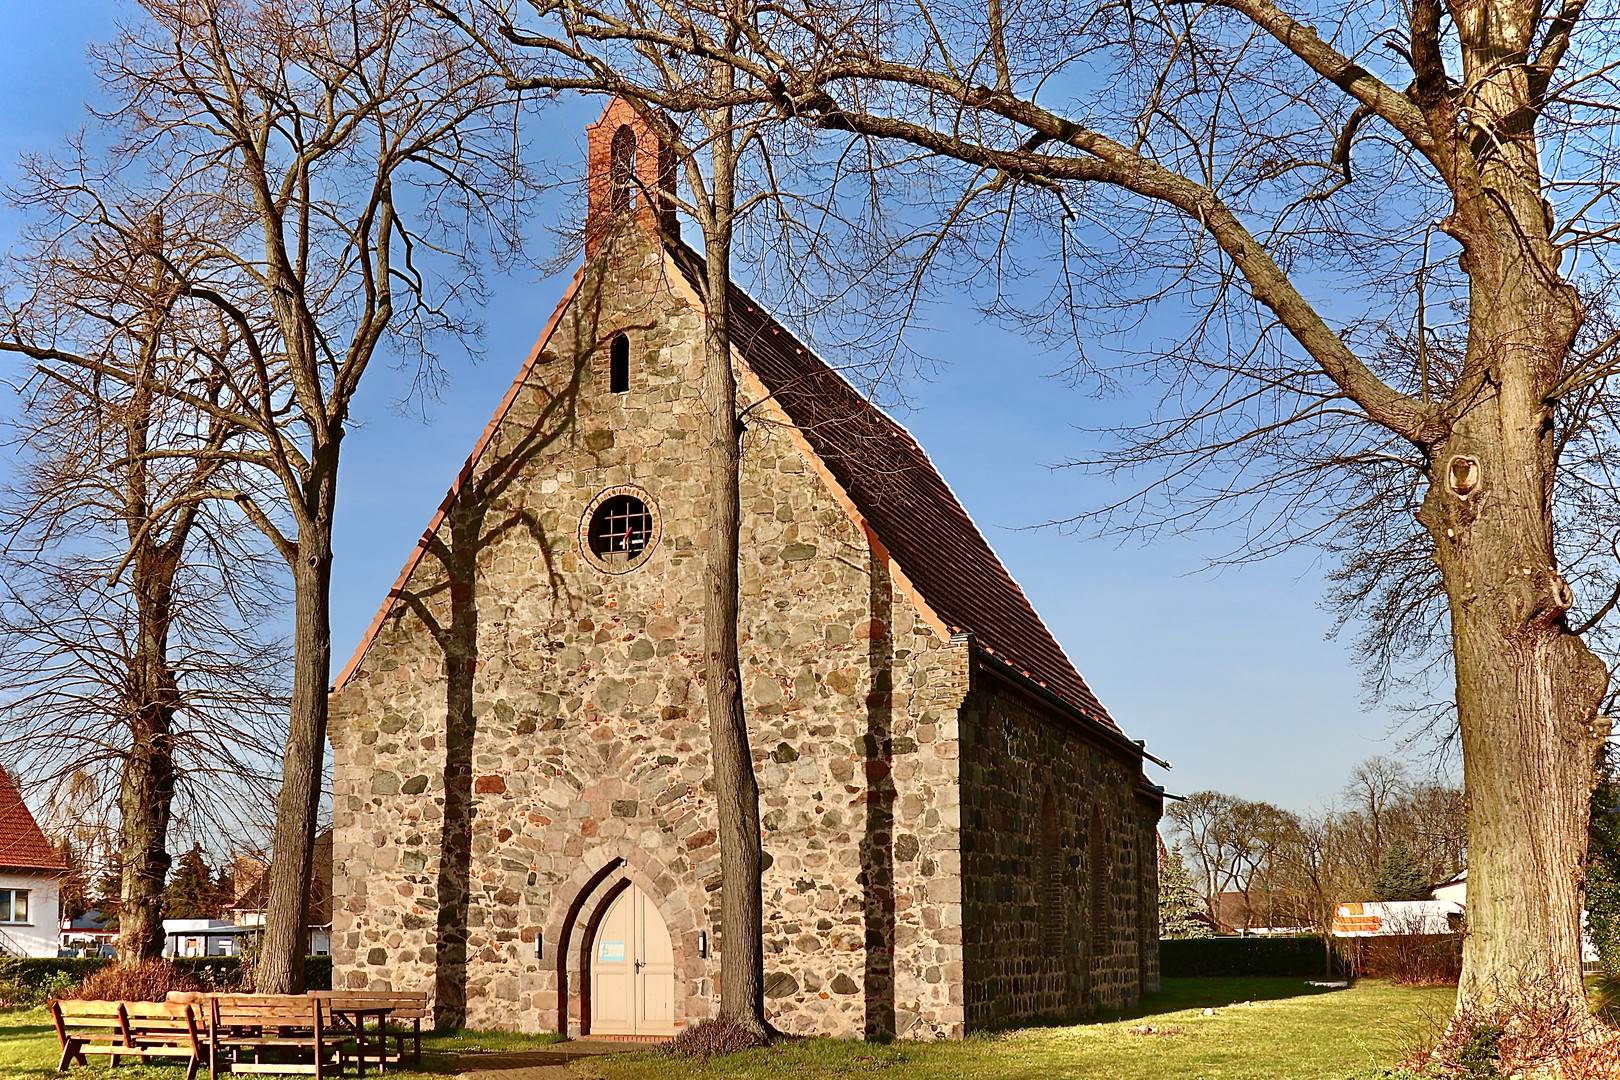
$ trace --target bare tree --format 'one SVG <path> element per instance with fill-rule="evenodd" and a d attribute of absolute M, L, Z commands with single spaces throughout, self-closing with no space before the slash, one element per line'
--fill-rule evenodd
<path fill-rule="evenodd" d="M 919 148 L 956 193 L 942 209 L 963 244 L 987 244 L 987 307 L 1087 348 L 1094 331 L 1134 327 L 1170 296 L 1185 302 L 1185 335 L 1119 366 L 1165 383 L 1161 417 L 1126 433 L 1114 463 L 1149 470 L 1140 492 L 1097 516 L 1129 529 L 1240 523 L 1240 554 L 1261 555 L 1306 539 L 1377 553 L 1356 569 L 1368 601 L 1389 600 L 1385 624 L 1419 645 L 1444 621 L 1470 803 L 1471 914 L 1459 1011 L 1489 1008 L 1549 979 L 1580 1016 L 1579 930 L 1585 825 L 1608 668 L 1581 639 L 1616 609 L 1606 592 L 1575 593 L 1614 579 L 1612 552 L 1568 526 L 1581 499 L 1609 492 L 1618 336 L 1599 318 L 1617 209 L 1610 174 L 1616 95 L 1609 52 L 1615 12 L 1577 0 L 1550 8 L 1515 0 L 1462 5 L 1361 3 L 1297 15 L 1271 0 L 1159 0 L 1142 5 L 1031 0 L 955 6 L 851 0 L 784 8 L 773 21 L 735 20 L 731 37 L 691 45 L 692 54 L 723 57 L 806 126 Z M 1041 271 L 1010 245 L 1017 236 L 1053 251 L 1042 302 L 1013 304 L 1007 278 Z M 919 254 L 919 266 L 961 249 L 938 244 Z M 1076 368 L 1097 370 L 1085 350 Z"/>
<path fill-rule="evenodd" d="M 464 312 L 482 297 L 479 253 L 514 246 L 527 184 L 512 124 L 515 98 L 417 6 L 404 0 L 256 0 L 232 5 L 200 0 L 142 0 L 140 14 L 111 45 L 94 53 L 114 108 L 106 118 L 121 141 L 111 154 L 123 168 L 144 171 L 169 219 L 205 222 L 192 241 L 201 255 L 187 266 L 169 265 L 184 301 L 221 316 L 239 340 L 243 363 L 203 368 L 181 382 L 156 384 L 116 359 L 71 353 L 39 340 L 13 348 L 159 394 L 243 431 L 243 445 L 222 451 L 231 462 L 259 470 L 267 482 L 216 487 L 268 540 L 290 569 L 294 602 L 291 706 L 267 891 L 268 917 L 255 982 L 268 993 L 298 990 L 324 752 L 330 660 L 329 583 L 340 449 L 361 380 L 380 348 L 396 349 L 429 389 L 437 378 L 436 344 L 441 335 L 461 345 L 478 332 Z M 92 176 L 73 186 L 92 201 L 99 181 Z"/>
<path fill-rule="evenodd" d="M 1242 925 L 1234 927 L 1245 932 L 1259 925 L 1275 925 L 1278 916 L 1291 910 L 1289 884 L 1281 859 L 1282 852 L 1294 842 L 1300 823 L 1296 815 L 1266 802 L 1246 800 L 1216 791 L 1200 791 L 1172 804 L 1166 811 L 1195 878 L 1195 886 L 1202 894 L 1211 920 L 1221 923 L 1221 894 L 1236 893 L 1243 895 Z"/>
<path fill-rule="evenodd" d="M 236 430 L 218 417 L 201 416 L 150 389 L 194 371 L 199 352 L 213 365 L 238 342 L 229 325 L 214 317 L 199 324 L 187 316 L 168 265 L 186 262 L 185 252 L 166 242 L 160 217 L 149 213 L 133 236 L 88 225 L 58 198 L 60 173 L 35 165 L 19 201 L 43 213 L 28 231 L 32 243 L 12 259 L 5 340 L 15 343 L 48 337 L 136 374 L 134 386 L 47 361 L 26 378 L 23 412 L 13 422 L 23 470 L 6 503 L 0 596 L 0 750 L 54 801 L 71 803 L 75 834 L 113 815 L 121 877 L 119 953 L 127 961 L 161 954 L 162 894 L 175 811 L 192 836 L 205 836 L 250 820 L 271 789 L 281 693 L 279 648 L 254 633 L 274 592 L 259 552 L 207 503 Z"/>
<path fill-rule="evenodd" d="M 1244 898 L 1244 930 L 1254 929 L 1257 917 L 1261 926 L 1274 927 L 1287 920 L 1294 906 L 1280 856 L 1301 827 L 1296 815 L 1264 801 L 1238 801 L 1233 811 L 1235 847 L 1233 861 L 1238 870 L 1240 891 Z"/>
<path fill-rule="evenodd" d="M 510 84 L 530 89 L 610 95 L 629 104 L 668 154 L 666 181 L 640 183 L 640 197 L 666 209 L 668 227 L 681 212 L 697 223 L 703 242 L 701 277 L 704 329 L 703 401 L 708 412 L 707 457 L 711 480 L 707 535 L 704 619 L 706 704 L 715 763 L 714 789 L 722 865 L 720 1014 L 764 1038 L 773 1033 L 764 1014 L 762 859 L 758 785 L 749 744 L 738 656 L 740 476 L 746 415 L 739 409 L 732 345 L 730 301 L 733 259 L 740 229 L 755 209 L 783 202 L 782 162 L 770 155 L 770 137 L 782 129 L 782 118 L 757 86 L 745 90 L 738 68 L 711 60 L 700 43 L 717 39 L 735 47 L 740 6 L 703 3 L 610 3 L 583 5 L 546 0 L 434 5 L 486 51 Z M 790 234 L 797 225 L 792 214 L 777 214 L 772 223 Z M 531 60 L 528 72 L 516 71 L 513 55 Z M 684 195 L 675 185 L 677 175 L 686 182 Z"/>
<path fill-rule="evenodd" d="M 1286 883 L 1296 912 L 1324 936 L 1324 949 L 1332 952 L 1330 933 L 1337 905 L 1358 894 L 1359 882 L 1357 871 L 1349 859 L 1340 816 L 1329 811 L 1300 818 L 1280 848 L 1277 857 L 1281 877 Z"/>
<path fill-rule="evenodd" d="M 1467 866 L 1467 799 L 1462 789 L 1438 783 L 1424 783 L 1412 788 L 1404 802 L 1403 811 L 1405 840 L 1424 868 L 1431 885 L 1447 880 Z"/>
<path fill-rule="evenodd" d="M 1363 816 L 1368 828 L 1368 843 L 1365 858 L 1369 877 L 1375 873 L 1383 858 L 1391 812 L 1404 798 L 1409 790 L 1408 771 L 1404 763 L 1383 755 L 1374 755 L 1358 763 L 1352 769 L 1343 794 L 1351 806 Z"/>
<path fill-rule="evenodd" d="M 1175 826 L 1196 889 L 1203 898 L 1209 918 L 1219 924 L 1219 895 L 1231 889 L 1238 880 L 1240 871 L 1234 858 L 1233 810 L 1238 800 L 1217 791 L 1199 791 L 1167 807 L 1166 816 Z"/>

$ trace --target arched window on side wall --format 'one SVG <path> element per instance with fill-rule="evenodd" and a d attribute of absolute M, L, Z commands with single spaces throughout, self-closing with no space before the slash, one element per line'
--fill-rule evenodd
<path fill-rule="evenodd" d="M 617 130 L 611 142 L 610 157 L 610 206 L 614 213 L 627 211 L 631 208 L 634 196 L 637 140 L 634 130 L 627 124 Z"/>
<path fill-rule="evenodd" d="M 612 340 L 610 347 L 610 369 L 609 376 L 611 393 L 624 393 L 629 391 L 629 342 L 625 333 L 619 333 Z"/>
<path fill-rule="evenodd" d="M 1089 897 L 1091 912 L 1091 938 L 1094 952 L 1100 953 L 1106 950 L 1110 938 L 1108 891 L 1110 875 L 1105 847 L 1103 823 L 1099 807 L 1093 805 L 1091 814 L 1088 858 L 1089 866 Z"/>
<path fill-rule="evenodd" d="M 1057 811 L 1053 791 L 1048 787 L 1043 797 L 1040 819 L 1040 859 L 1037 871 L 1043 945 L 1049 955 L 1058 955 L 1064 944 L 1065 908 Z"/>

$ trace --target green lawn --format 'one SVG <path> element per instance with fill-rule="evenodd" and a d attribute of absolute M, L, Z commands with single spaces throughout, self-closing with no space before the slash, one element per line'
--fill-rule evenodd
<path fill-rule="evenodd" d="M 1166 989 L 1129 1014 L 1088 1024 L 1023 1029 L 951 1042 L 879 1046 L 823 1039 L 800 1040 L 703 1064 L 646 1052 L 608 1060 L 591 1059 L 574 1066 L 585 1075 L 610 1080 L 688 1080 L 693 1077 L 742 1080 L 783 1078 L 880 1076 L 887 1080 L 1046 1080 L 1050 1078 L 1125 1080 L 1338 1080 L 1393 1064 L 1409 1041 L 1451 1010 L 1454 989 L 1407 989 L 1367 979 L 1348 989 L 1318 990 L 1297 979 L 1166 979 Z M 1131 1031 L 1145 1025 L 1156 1029 L 1151 1035 Z"/>
<path fill-rule="evenodd" d="M 1298 979 L 1166 979 L 1166 989 L 1129 1014 L 1086 1024 L 1022 1029 L 950 1043 L 876 1045 L 823 1039 L 792 1040 L 768 1049 L 706 1063 L 672 1059 L 657 1052 L 632 1052 L 612 1059 L 588 1059 L 571 1066 L 584 1076 L 611 1080 L 689 1080 L 693 1077 L 744 1080 L 881 1076 L 886 1080 L 1044 1080 L 1049 1077 L 1113 1080 L 1340 1080 L 1393 1063 L 1407 1041 L 1450 1011 L 1453 990 L 1413 990 L 1367 979 L 1346 990 L 1314 990 Z M 60 1050 L 45 1010 L 0 1011 L 0 1078 L 52 1078 Z M 502 1033 L 459 1032 L 425 1038 L 425 1072 L 443 1074 L 456 1052 L 524 1049 L 553 1040 Z M 179 1080 L 182 1068 L 125 1066 L 114 1072 L 104 1067 L 74 1068 L 73 1077 L 128 1080 Z M 1131 1032 L 1144 1024 L 1156 1029 L 1151 1035 Z"/>

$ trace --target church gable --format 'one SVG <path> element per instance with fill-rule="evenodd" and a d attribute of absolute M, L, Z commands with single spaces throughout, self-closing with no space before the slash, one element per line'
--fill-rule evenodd
<path fill-rule="evenodd" d="M 521 603 L 525 617 L 547 621 L 632 583 L 620 568 L 593 558 L 588 534 L 592 509 L 621 490 L 647 504 L 655 535 L 636 572 L 658 583 L 702 553 L 702 524 L 707 512 L 706 466 L 701 451 L 701 314 L 674 268 L 638 229 L 625 229 L 576 277 L 414 551 L 366 635 L 336 683 L 340 690 L 367 669 L 367 658 L 382 642 L 396 641 L 403 619 L 425 619 L 433 635 L 451 632 L 456 590 L 477 589 L 509 605 Z M 744 561 L 791 571 L 819 554 L 862 561 L 877 538 L 791 420 L 776 409 L 768 422 L 754 425 L 744 440 Z M 770 394 L 739 356 L 741 402 Z M 527 575 L 488 574 L 482 566 L 509 566 L 537 551 L 543 556 Z M 567 578 L 591 567 L 608 574 L 600 586 L 587 583 L 584 596 L 570 591 Z M 925 603 L 906 603 L 940 641 L 949 634 Z M 786 504 L 790 490 L 812 511 L 794 512 Z M 615 390 L 616 366 L 627 383 Z M 744 567 L 744 594 L 750 589 L 750 572 Z"/>
<path fill-rule="evenodd" d="M 707 1002 L 712 972 L 696 935 L 711 932 L 719 849 L 703 783 L 710 770 L 702 694 L 702 575 L 708 478 L 702 454 L 698 315 L 636 232 L 608 239 L 541 343 L 392 595 L 376 632 L 333 699 L 334 809 L 342 874 L 338 953 L 350 985 L 447 983 L 439 992 L 463 999 L 467 1022 L 501 1023 L 500 1010 L 514 1008 L 535 1027 L 560 976 L 536 954 L 534 938 L 556 933 L 579 857 L 608 850 L 642 875 L 636 888 L 666 911 L 684 1002 Z M 795 943 L 777 967 L 772 1006 L 784 1028 L 809 1032 L 862 1030 L 862 993 L 821 994 L 823 986 L 864 987 L 863 960 L 849 945 L 865 939 L 860 862 L 872 776 L 906 789 L 905 806 L 884 827 L 905 827 L 914 851 L 949 850 L 947 812 L 957 801 L 949 728 L 942 713 L 965 689 L 965 652 L 947 645 L 894 582 L 887 559 L 786 429 L 761 423 L 749 432 L 743 461 L 740 656 L 772 864 L 766 876 L 771 939 Z M 643 501 L 652 518 L 631 558 L 591 550 L 594 513 L 624 495 Z M 445 977 L 429 926 L 467 929 L 482 958 Z M 904 913 L 910 950 L 936 951 L 936 906 Z M 920 983 L 908 1000 L 918 1016 L 949 1007 L 948 986 Z M 623 334 L 629 355 L 628 389 L 614 390 L 615 345 Z M 915 857 L 910 873 L 938 865 Z M 884 762 L 898 740 L 903 758 Z"/>

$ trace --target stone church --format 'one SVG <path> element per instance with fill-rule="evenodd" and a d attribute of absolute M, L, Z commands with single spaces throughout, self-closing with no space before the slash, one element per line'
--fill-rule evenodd
<path fill-rule="evenodd" d="M 667 1035 L 712 1013 L 718 1003 L 720 871 L 703 692 L 702 580 L 707 474 L 701 451 L 702 261 L 675 233 L 669 155 L 622 101 L 590 129 L 586 258 L 334 689 L 329 733 L 334 750 L 334 955 L 338 988 L 431 989 L 440 1021 L 532 1032 Z M 739 289 L 731 288 L 735 365 L 749 414 L 742 485 L 741 658 L 762 805 L 767 1009 L 785 1032 L 928 1038 L 1129 1004 L 1158 984 L 1156 834 L 1163 793 L 1143 777 L 1144 754 L 1102 707 L 915 440 Z"/>

